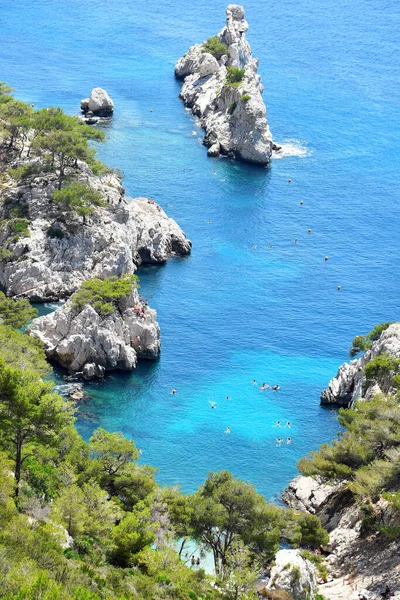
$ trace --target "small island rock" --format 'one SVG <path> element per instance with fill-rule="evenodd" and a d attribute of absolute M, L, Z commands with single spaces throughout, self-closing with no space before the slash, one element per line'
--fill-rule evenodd
<path fill-rule="evenodd" d="M 81 109 L 84 113 L 88 113 L 89 111 L 94 115 L 102 117 L 108 117 L 113 115 L 114 109 L 114 104 L 112 100 L 104 89 L 97 87 L 92 90 L 90 97 L 85 99 L 81 100 Z"/>
<path fill-rule="evenodd" d="M 272 153 L 273 143 L 266 116 L 266 109 L 262 97 L 263 87 L 258 72 L 258 60 L 252 57 L 251 49 L 245 37 L 248 25 L 244 18 L 244 9 L 241 5 L 229 4 L 226 10 L 226 25 L 218 35 L 201 44 L 193 45 L 184 56 L 175 64 L 175 77 L 184 80 L 180 95 L 185 104 L 200 119 L 200 123 L 206 132 L 204 144 L 211 149 L 207 153 L 211 156 L 222 155 L 260 164 L 268 164 Z M 237 77 L 233 83 L 230 76 Z"/>

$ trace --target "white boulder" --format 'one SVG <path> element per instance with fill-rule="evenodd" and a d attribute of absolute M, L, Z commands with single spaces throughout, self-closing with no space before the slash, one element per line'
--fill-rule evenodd
<path fill-rule="evenodd" d="M 95 115 L 104 117 L 111 116 L 114 111 L 114 104 L 112 100 L 106 91 L 99 87 L 95 87 L 91 93 L 90 98 L 81 100 L 81 110 L 86 113 L 86 112 L 91 111 Z"/>
<path fill-rule="evenodd" d="M 277 552 L 267 585 L 267 589 L 282 589 L 288 592 L 296 600 L 304 600 L 313 599 L 317 589 L 317 570 L 313 563 L 302 557 L 299 550 L 285 549 Z"/>

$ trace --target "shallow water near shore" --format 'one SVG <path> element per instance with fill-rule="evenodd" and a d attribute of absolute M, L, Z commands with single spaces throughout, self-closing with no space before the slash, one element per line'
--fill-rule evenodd
<path fill-rule="evenodd" d="M 115 117 L 105 129 L 107 143 L 99 148 L 99 158 L 124 171 L 126 192 L 132 196 L 151 196 L 179 223 L 193 242 L 193 254 L 160 267 L 145 267 L 139 270 L 141 293 L 158 312 L 162 335 L 162 355 L 156 363 L 142 363 L 134 374 L 112 374 L 105 383 L 87 386 L 93 400 L 81 406 L 77 427 L 86 439 L 98 425 L 134 438 L 144 461 L 159 469 L 159 483 L 179 483 L 184 491 L 193 491 L 210 471 L 225 468 L 256 485 L 258 491 L 275 500 L 296 472 L 296 460 L 325 441 L 330 441 L 339 429 L 335 411 L 319 407 L 319 394 L 345 359 L 353 336 L 369 331 L 377 322 L 399 319 L 400 244 L 399 239 L 399 57 L 400 6 L 395 1 L 361 0 L 331 4 L 326 1 L 245 2 L 246 16 L 250 25 L 248 37 L 254 55 L 259 57 L 269 121 L 276 142 L 287 142 L 285 157 L 266 168 L 207 158 L 201 131 L 178 99 L 179 85 L 173 78 L 173 64 L 191 45 L 215 34 L 224 24 L 225 2 L 140 2 L 92 0 L 86 2 L 47 0 L 39 3 L 5 0 L 1 3 L 0 78 L 15 86 L 17 97 L 41 106 L 58 105 L 74 115 L 93 86 L 105 87 L 116 104 Z M 278 392 L 258 390 L 262 382 L 281 385 Z M 290 430 L 273 427 L 277 420 L 291 423 Z M 279 446 L 277 436 L 286 440 Z"/>

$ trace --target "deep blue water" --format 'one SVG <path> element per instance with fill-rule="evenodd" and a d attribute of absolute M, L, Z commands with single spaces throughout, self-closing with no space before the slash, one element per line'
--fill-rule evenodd
<path fill-rule="evenodd" d="M 296 472 L 296 460 L 321 442 L 331 440 L 339 428 L 335 412 L 319 408 L 319 393 L 343 362 L 353 335 L 369 331 L 376 322 L 399 319 L 400 244 L 399 237 L 399 56 L 400 6 L 397 0 L 291 0 L 247 1 L 245 7 L 250 27 L 248 38 L 259 59 L 270 126 L 276 141 L 294 140 L 307 154 L 273 161 L 269 169 L 208 158 L 201 144 L 201 131 L 178 99 L 179 85 L 173 78 L 173 63 L 193 44 L 215 34 L 224 24 L 225 2 L 146 0 L 67 0 L 1 0 L 0 78 L 15 86 L 17 96 L 38 106 L 59 105 L 73 115 L 93 86 L 104 86 L 116 103 L 116 113 L 99 157 L 124 171 L 127 193 L 154 197 L 183 228 L 194 243 L 190 258 L 172 260 L 165 266 L 140 270 L 141 292 L 158 311 L 162 334 L 162 355 L 157 363 L 142 363 L 133 375 L 112 375 L 106 383 L 89 386 L 94 400 L 83 406 L 77 429 L 87 438 L 98 425 L 133 437 L 143 452 L 143 460 L 158 468 L 160 483 L 180 483 L 184 491 L 191 491 L 203 481 L 208 471 L 226 468 L 252 483 L 269 498 L 276 496 Z M 282 386 L 278 393 L 262 392 L 251 384 L 253 379 Z M 293 437 L 292 445 L 277 446 L 275 439 L 281 433 Z M 292 422 L 290 433 L 272 427 L 277 420 Z M 209 400 L 218 404 L 212 411 Z"/>

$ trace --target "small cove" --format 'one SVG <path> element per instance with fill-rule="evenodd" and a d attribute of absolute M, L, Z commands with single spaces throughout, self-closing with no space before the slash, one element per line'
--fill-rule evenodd
<path fill-rule="evenodd" d="M 106 131 L 107 143 L 99 149 L 100 158 L 125 172 L 124 184 L 130 196 L 153 196 L 182 227 L 193 242 L 193 254 L 185 259 L 173 259 L 163 267 L 145 267 L 139 270 L 141 293 L 158 312 L 162 335 L 162 355 L 156 363 L 141 363 L 135 374 L 112 374 L 105 383 L 88 385 L 92 400 L 82 405 L 77 426 L 86 439 L 97 426 L 132 436 L 143 452 L 142 460 L 159 469 L 158 480 L 166 484 L 179 483 L 184 491 L 193 491 L 210 471 L 225 468 L 253 484 L 268 498 L 276 498 L 296 471 L 296 460 L 322 442 L 331 440 L 338 430 L 336 413 L 319 407 L 319 394 L 344 360 L 352 338 L 381 321 L 398 320 L 399 245 L 398 152 L 396 138 L 399 114 L 398 58 L 393 49 L 398 41 L 399 8 L 391 1 L 384 17 L 377 2 L 317 3 L 311 14 L 306 2 L 259 4 L 252 0 L 245 5 L 250 26 L 248 38 L 259 61 L 271 130 L 278 141 L 297 140 L 294 145 L 306 148 L 306 154 L 273 161 L 268 169 L 208 158 L 201 142 L 202 132 L 177 98 L 180 86 L 173 78 L 173 63 L 191 45 L 217 32 L 223 25 L 225 3 L 168 4 L 119 2 L 106 13 L 104 1 L 58 3 L 47 1 L 36 7 L 24 0 L 16 4 L 6 0 L 2 9 L 7 33 L 0 43 L 2 78 L 17 88 L 16 95 L 39 106 L 60 105 L 71 114 L 77 112 L 79 101 L 96 85 L 104 85 L 116 103 L 116 115 Z M 276 446 L 276 420 L 291 421 L 292 444 Z M 279 393 L 258 391 L 262 382 L 281 385 Z M 79 14 L 78 27 L 70 29 Z"/>

